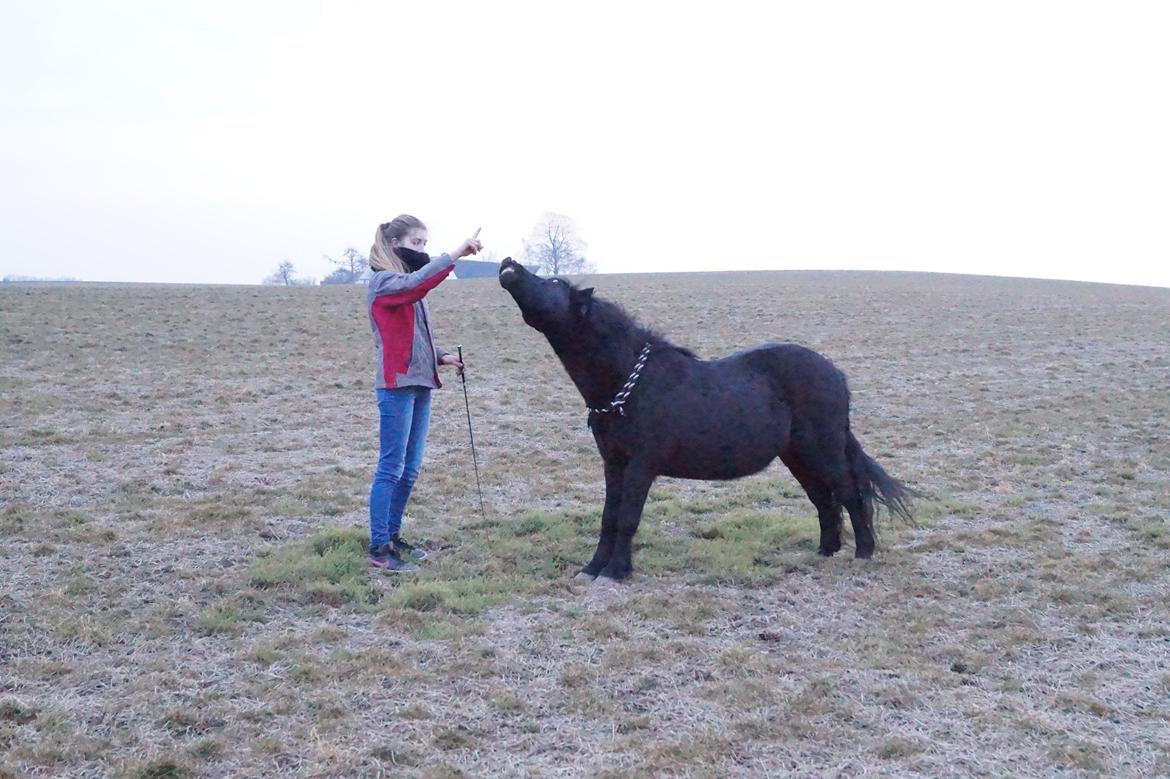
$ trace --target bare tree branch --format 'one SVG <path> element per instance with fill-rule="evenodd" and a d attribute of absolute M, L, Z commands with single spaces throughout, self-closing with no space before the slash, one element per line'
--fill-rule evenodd
<path fill-rule="evenodd" d="M 587 273 L 592 271 L 593 267 L 584 256 L 586 245 L 577 234 L 575 225 L 571 218 L 560 214 L 546 213 L 534 228 L 524 246 L 525 260 L 540 271 L 554 275 Z"/>
<path fill-rule="evenodd" d="M 349 247 L 343 251 L 341 258 L 334 258 L 327 255 L 323 255 L 325 259 L 335 266 L 335 270 L 323 279 L 322 284 L 350 284 L 359 283 L 365 280 L 368 267 L 368 260 L 362 253 L 353 247 Z"/>
<path fill-rule="evenodd" d="M 295 273 L 295 267 L 291 261 L 286 260 L 280 263 L 276 271 L 272 274 L 264 279 L 264 284 L 273 285 L 296 286 Z"/>

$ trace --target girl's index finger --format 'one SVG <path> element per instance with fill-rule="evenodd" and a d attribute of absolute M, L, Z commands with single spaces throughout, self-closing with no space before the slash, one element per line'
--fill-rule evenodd
<path fill-rule="evenodd" d="M 483 229 L 481 227 L 477 227 L 476 231 L 475 232 L 472 237 L 477 239 L 481 229 Z"/>

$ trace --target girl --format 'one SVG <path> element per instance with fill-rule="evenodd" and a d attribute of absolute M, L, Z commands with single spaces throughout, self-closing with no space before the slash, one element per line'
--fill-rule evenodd
<path fill-rule="evenodd" d="M 417 218 L 403 214 L 378 228 L 369 259 L 373 274 L 368 285 L 367 302 L 377 357 L 376 394 L 380 417 L 380 453 L 370 495 L 370 565 L 393 572 L 418 570 L 414 562 L 426 558 L 426 553 L 399 537 L 405 507 L 421 467 L 430 413 L 430 391 L 440 387 L 438 365 L 449 365 L 463 371 L 463 363 L 434 343 L 425 295 L 451 274 L 456 259 L 480 252 L 479 229 L 455 250 L 432 259 L 424 252 L 428 238 L 426 226 Z"/>

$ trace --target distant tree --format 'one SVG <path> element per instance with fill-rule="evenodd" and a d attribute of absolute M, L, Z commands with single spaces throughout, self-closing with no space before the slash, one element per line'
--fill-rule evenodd
<path fill-rule="evenodd" d="M 584 256 L 586 245 L 577 234 L 575 225 L 572 219 L 564 215 L 553 213 L 546 213 L 537 224 L 524 244 L 524 255 L 528 265 L 534 267 L 539 271 L 554 275 L 586 273 L 592 271 L 593 267 Z"/>
<path fill-rule="evenodd" d="M 280 263 L 276 271 L 272 274 L 264 279 L 264 284 L 275 285 L 293 286 L 297 283 L 294 276 L 295 272 L 295 267 L 291 261 L 285 260 Z"/>
<path fill-rule="evenodd" d="M 351 273 L 347 268 L 336 268 L 321 280 L 321 285 L 349 285 L 354 283 Z"/>
<path fill-rule="evenodd" d="M 368 259 L 357 249 L 351 247 L 344 250 L 341 257 L 337 259 L 325 255 L 326 259 L 337 268 L 320 283 L 325 284 L 347 284 L 360 283 L 364 281 L 368 272 Z"/>

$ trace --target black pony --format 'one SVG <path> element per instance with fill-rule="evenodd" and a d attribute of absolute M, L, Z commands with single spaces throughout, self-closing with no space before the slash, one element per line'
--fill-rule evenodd
<path fill-rule="evenodd" d="M 659 475 L 697 479 L 733 479 L 761 471 L 778 456 L 798 480 L 817 509 L 820 525 L 819 554 L 829 556 L 841 549 L 841 508 L 848 510 L 856 542 L 856 558 L 868 558 L 874 553 L 874 501 L 909 519 L 909 498 L 917 494 L 889 475 L 864 452 L 849 428 L 849 394 L 844 375 L 820 354 L 794 344 L 766 344 L 717 360 L 705 361 L 639 325 L 615 305 L 558 278 L 540 278 L 509 258 L 500 263 L 499 282 L 519 306 L 526 323 L 544 334 L 589 408 L 589 424 L 604 462 L 606 492 L 598 549 L 580 574 L 623 579 L 632 572 L 632 543 L 651 484 Z"/>

